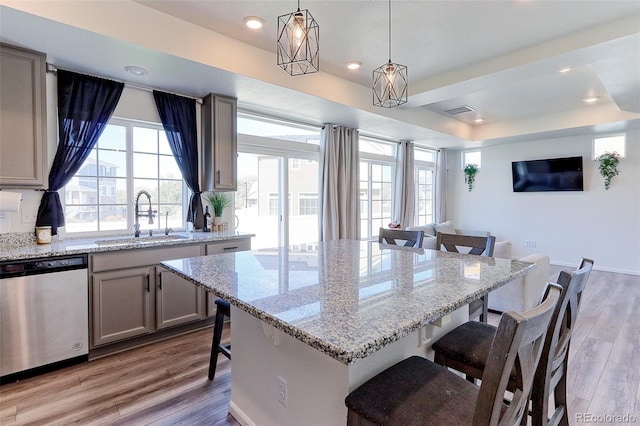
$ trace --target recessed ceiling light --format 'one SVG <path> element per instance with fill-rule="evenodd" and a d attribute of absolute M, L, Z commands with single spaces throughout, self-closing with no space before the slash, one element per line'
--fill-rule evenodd
<path fill-rule="evenodd" d="M 484 122 L 484 118 L 477 118 L 473 121 L 476 123 L 480 123 Z"/>
<path fill-rule="evenodd" d="M 558 71 L 561 73 L 566 73 L 572 70 L 572 68 L 570 67 L 566 67 L 561 69 Z"/>
<path fill-rule="evenodd" d="M 595 96 L 589 96 L 591 97 L 584 98 L 583 101 L 585 103 L 594 103 L 598 101 L 599 99 L 599 97 Z"/>
<path fill-rule="evenodd" d="M 149 72 L 144 68 L 136 66 L 125 66 L 124 69 L 128 72 L 134 75 L 139 76 L 145 75 Z"/>
<path fill-rule="evenodd" d="M 247 28 L 254 30 L 262 29 L 264 22 L 265 21 L 261 18 L 256 16 L 247 16 L 243 20 Z"/>
<path fill-rule="evenodd" d="M 357 61 L 350 61 L 345 64 L 346 67 L 351 70 L 359 69 L 361 66 L 361 62 Z"/>

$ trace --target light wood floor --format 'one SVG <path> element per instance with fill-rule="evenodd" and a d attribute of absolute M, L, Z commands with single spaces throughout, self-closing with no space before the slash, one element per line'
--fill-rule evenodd
<path fill-rule="evenodd" d="M 206 378 L 212 330 L 208 329 L 172 339 L 0 387 L 0 425 L 31 424 L 187 425 L 238 425 L 226 411 L 230 396 L 230 362 L 220 355 L 215 381 L 211 382 Z M 576 425 L 584 423 L 577 415 L 607 416 L 632 415 L 640 424 L 640 317 L 637 312 L 640 305 L 640 277 L 594 271 L 584 294 L 577 330 L 573 336 L 569 372 L 570 423 Z M 614 418 L 605 419 L 598 424 L 617 424 Z"/>

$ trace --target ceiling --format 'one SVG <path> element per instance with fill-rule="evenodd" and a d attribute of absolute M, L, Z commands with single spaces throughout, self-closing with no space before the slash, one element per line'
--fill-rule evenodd
<path fill-rule="evenodd" d="M 300 8 L 309 10 L 320 26 L 320 73 L 291 77 L 277 67 L 275 55 L 277 16 L 295 11 L 296 1 L 197 0 L 43 1 L 0 1 L 0 41 L 48 53 L 47 60 L 57 66 L 198 97 L 214 92 L 237 96 L 242 108 L 311 123 L 329 122 L 358 128 L 367 133 L 392 139 L 409 139 L 425 146 L 459 148 L 640 127 L 640 1 L 496 0 L 396 1 L 391 2 L 391 60 L 409 67 L 409 103 L 393 109 L 372 107 L 371 72 L 389 59 L 389 2 L 382 0 L 301 0 Z M 265 21 L 262 30 L 250 31 L 244 26 L 243 17 L 257 15 Z M 134 76 L 123 71 L 126 65 L 138 65 L 150 71 L 146 76 Z M 443 111 L 467 105 L 475 111 L 452 115 Z M 345 62 L 360 61 L 363 67 L 355 71 L 346 70 Z M 582 102 L 589 95 L 599 98 L 594 104 Z"/>

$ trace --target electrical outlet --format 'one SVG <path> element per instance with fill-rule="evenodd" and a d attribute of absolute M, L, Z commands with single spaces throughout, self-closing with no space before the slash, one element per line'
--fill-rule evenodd
<path fill-rule="evenodd" d="M 287 386 L 287 380 L 279 376 L 277 377 L 278 383 L 278 401 L 283 405 L 286 407 L 288 406 L 288 402 L 287 401 L 288 397 Z"/>
<path fill-rule="evenodd" d="M 526 240 L 525 242 L 525 246 L 527 247 L 534 248 L 536 247 L 536 241 L 534 240 Z"/>

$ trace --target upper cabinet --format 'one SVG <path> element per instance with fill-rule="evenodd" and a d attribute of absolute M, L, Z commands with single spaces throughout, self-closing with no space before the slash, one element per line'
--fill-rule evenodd
<path fill-rule="evenodd" d="M 46 109 L 46 58 L 44 54 L 0 43 L 0 188 L 23 187 L 37 189 L 46 187 L 47 174 Z"/>
<path fill-rule="evenodd" d="M 209 94 L 203 99 L 202 112 L 202 143 L 203 163 L 202 168 L 203 174 L 202 191 L 236 191 L 237 187 L 237 99 L 215 94 Z"/>

